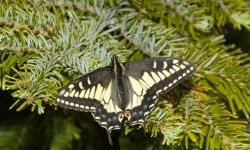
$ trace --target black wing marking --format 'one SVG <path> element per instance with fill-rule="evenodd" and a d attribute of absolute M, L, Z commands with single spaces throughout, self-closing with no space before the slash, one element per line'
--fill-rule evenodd
<path fill-rule="evenodd" d="M 132 86 L 132 92 L 127 92 L 133 94 L 132 97 L 133 97 L 126 109 L 126 110 L 130 111 L 131 117 L 129 121 L 130 125 L 134 125 L 139 124 L 144 125 L 147 118 L 151 112 L 157 100 L 157 95 L 163 92 L 166 92 L 176 86 L 193 73 L 195 69 L 193 65 L 189 62 L 185 60 L 181 59 L 173 58 L 151 58 L 147 59 L 139 60 L 137 61 L 124 63 L 124 67 L 126 71 L 126 74 Z"/>
<path fill-rule="evenodd" d="M 122 110 L 116 106 L 114 99 L 115 100 L 118 94 L 116 88 L 113 84 L 113 75 L 112 68 L 109 66 L 97 70 L 92 72 L 77 79 L 65 86 L 59 93 L 57 97 L 57 101 L 59 106 L 64 107 L 71 109 L 88 112 L 91 112 L 95 120 L 110 133 L 112 130 L 121 128 L 121 123 L 118 119 L 118 113 Z"/>

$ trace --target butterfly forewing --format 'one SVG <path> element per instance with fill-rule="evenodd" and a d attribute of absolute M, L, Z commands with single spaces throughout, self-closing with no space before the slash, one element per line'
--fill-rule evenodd
<path fill-rule="evenodd" d="M 143 125 L 145 123 L 146 119 L 154 107 L 157 99 L 157 95 L 163 92 L 167 92 L 168 91 L 180 83 L 194 72 L 194 68 L 192 64 L 187 61 L 182 59 L 170 58 L 150 58 L 148 59 L 139 60 L 137 61 L 124 63 L 124 67 L 126 71 L 126 74 L 132 86 L 132 92 L 127 92 L 132 94 L 130 102 L 127 107 L 127 110 L 131 112 L 131 117 L 129 121 L 130 125 L 141 124 Z"/>
<path fill-rule="evenodd" d="M 121 111 L 121 109 L 115 105 L 114 100 L 117 95 L 117 90 L 113 89 L 116 87 L 113 84 L 113 73 L 111 67 L 104 67 L 81 77 L 75 80 L 63 88 L 58 94 L 57 99 L 58 105 L 64 107 L 80 111 L 91 112 L 95 120 L 103 127 L 110 131 L 114 129 L 119 129 L 121 124 L 118 120 L 117 113 Z"/>

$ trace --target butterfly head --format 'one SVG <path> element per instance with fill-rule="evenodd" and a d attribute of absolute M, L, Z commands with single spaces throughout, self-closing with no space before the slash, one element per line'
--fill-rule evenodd
<path fill-rule="evenodd" d="M 113 67 L 117 67 L 117 64 L 119 64 L 119 59 L 117 55 L 113 55 L 111 59 L 111 64 Z"/>
<path fill-rule="evenodd" d="M 111 65 L 114 70 L 115 75 L 117 76 L 118 71 L 120 74 L 122 71 L 123 69 L 124 71 L 124 67 L 119 61 L 119 60 L 118 56 L 114 55 L 113 54 L 111 61 L 112 59 L 111 64 Z"/>
<path fill-rule="evenodd" d="M 122 112 L 118 114 L 118 118 L 119 122 L 122 122 L 124 119 L 129 120 L 131 119 L 131 113 L 128 111 L 124 112 Z"/>
<path fill-rule="evenodd" d="M 111 62 L 118 61 L 118 56 L 117 55 L 113 55 L 111 59 L 113 61 Z"/>

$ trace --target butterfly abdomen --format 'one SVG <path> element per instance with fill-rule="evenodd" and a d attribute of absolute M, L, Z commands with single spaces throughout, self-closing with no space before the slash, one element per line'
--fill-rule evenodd
<path fill-rule="evenodd" d="M 131 90 L 129 90 L 129 85 L 127 81 L 125 71 L 126 73 L 126 71 L 123 66 L 119 61 L 117 58 L 116 58 L 112 60 L 114 75 L 114 86 L 117 87 L 113 89 L 117 89 L 117 91 L 116 95 L 117 95 L 115 100 L 114 100 L 118 107 L 119 107 L 124 113 L 126 109 L 128 104 L 131 99 L 129 94 L 127 93 Z M 113 90 L 112 92 L 114 92 Z"/>

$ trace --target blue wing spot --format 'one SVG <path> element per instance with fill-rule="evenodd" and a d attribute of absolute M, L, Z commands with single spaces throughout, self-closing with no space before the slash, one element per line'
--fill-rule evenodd
<path fill-rule="evenodd" d="M 115 122 L 119 120 L 118 119 L 115 115 L 113 118 L 114 123 Z"/>
<path fill-rule="evenodd" d="M 109 123 L 111 123 L 112 119 L 110 118 L 108 118 L 107 121 Z"/>
<path fill-rule="evenodd" d="M 153 99 L 151 97 L 147 97 L 147 101 L 151 101 Z"/>
<path fill-rule="evenodd" d="M 132 117 L 134 117 L 138 115 L 137 112 L 133 112 L 132 115 Z"/>
<path fill-rule="evenodd" d="M 101 118 L 105 119 L 107 117 L 105 116 L 107 115 L 103 114 L 102 113 Z"/>
<path fill-rule="evenodd" d="M 139 111 L 139 115 L 143 115 L 143 111 Z"/>

